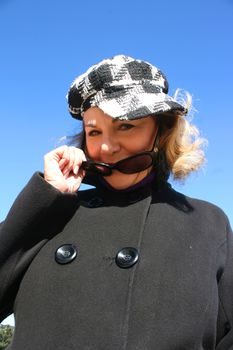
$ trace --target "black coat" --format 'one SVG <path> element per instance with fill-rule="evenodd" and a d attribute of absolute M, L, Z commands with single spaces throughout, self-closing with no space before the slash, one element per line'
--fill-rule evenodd
<path fill-rule="evenodd" d="M 5 222 L 1 225 L 0 240 L 0 311 L 2 320 L 11 312 L 15 312 L 16 328 L 11 350 L 199 350 L 233 350 L 233 250 L 232 235 L 227 218 L 219 208 L 206 202 L 186 197 L 173 190 L 169 185 L 158 191 L 155 186 L 147 185 L 130 192 L 110 191 L 100 186 L 96 189 L 80 191 L 76 194 L 62 194 L 44 181 L 41 175 L 35 174 L 16 200 Z M 129 268 L 118 267 L 115 259 L 117 252 L 125 247 L 137 248 L 139 260 Z M 57 248 L 68 244 L 64 254 L 58 254 Z M 130 262 L 129 256 L 123 262 Z"/>

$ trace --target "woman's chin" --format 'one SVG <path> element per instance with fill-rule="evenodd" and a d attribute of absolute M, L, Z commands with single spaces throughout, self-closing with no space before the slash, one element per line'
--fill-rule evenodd
<path fill-rule="evenodd" d="M 124 174 L 117 172 L 116 172 L 109 176 L 104 177 L 105 181 L 113 188 L 117 190 L 123 190 L 128 188 L 136 184 L 142 180 L 142 179 L 148 175 L 149 171 L 146 170 L 141 172 L 133 174 Z"/>

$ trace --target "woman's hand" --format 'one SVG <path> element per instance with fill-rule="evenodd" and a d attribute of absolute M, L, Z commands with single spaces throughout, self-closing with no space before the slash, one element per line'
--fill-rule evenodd
<path fill-rule="evenodd" d="M 44 177 L 46 181 L 56 188 L 62 192 L 74 192 L 78 190 L 84 177 L 85 173 L 80 167 L 82 163 L 82 161 L 86 160 L 85 154 L 82 150 L 75 147 L 70 147 L 64 145 L 48 153 L 44 157 Z"/>

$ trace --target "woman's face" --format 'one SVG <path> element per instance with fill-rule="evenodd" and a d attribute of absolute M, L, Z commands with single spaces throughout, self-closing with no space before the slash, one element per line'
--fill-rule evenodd
<path fill-rule="evenodd" d="M 86 139 L 86 147 L 88 155 L 92 160 L 112 164 L 125 158 L 144 151 L 150 151 L 153 147 L 157 131 L 156 119 L 151 116 L 140 119 L 129 121 L 124 121 L 113 118 L 105 114 L 102 110 L 97 107 L 93 107 L 84 112 L 84 127 Z M 116 170 L 109 176 L 105 177 L 105 179 L 114 189 L 125 189 L 135 184 L 143 179 L 151 170 L 150 168 L 140 172 L 132 174 L 124 174 Z"/>

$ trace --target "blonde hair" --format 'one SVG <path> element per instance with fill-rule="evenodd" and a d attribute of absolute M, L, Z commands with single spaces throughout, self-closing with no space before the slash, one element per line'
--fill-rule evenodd
<path fill-rule="evenodd" d="M 205 157 L 203 147 L 207 144 L 207 140 L 200 137 L 199 131 L 195 125 L 191 124 L 191 120 L 189 121 L 190 117 L 184 116 L 174 112 L 172 113 L 164 113 L 158 117 L 160 132 L 160 138 L 158 146 L 159 151 L 162 151 L 165 155 L 168 168 L 174 179 L 184 180 L 191 172 L 196 171 L 205 163 Z M 186 92 L 184 94 L 186 99 L 182 101 L 189 112 L 191 110 L 192 100 L 191 95 Z"/>

